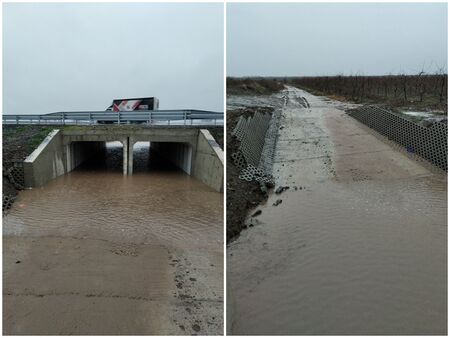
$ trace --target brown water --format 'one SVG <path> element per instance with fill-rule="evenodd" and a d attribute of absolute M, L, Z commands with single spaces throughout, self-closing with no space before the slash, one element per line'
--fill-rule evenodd
<path fill-rule="evenodd" d="M 19 198 L 3 221 L 3 313 L 4 333 L 17 334 L 223 334 L 223 196 L 149 152 L 148 147 L 136 147 L 135 152 L 135 173 L 131 176 L 122 176 L 122 149 L 113 145 L 107 148 L 106 154 L 68 174 L 57 178 L 43 187 L 21 192 Z"/>
<path fill-rule="evenodd" d="M 108 148 L 107 166 L 90 164 L 50 182 L 43 187 L 23 192 L 17 205 L 4 220 L 4 234 L 19 234 L 37 235 L 55 231 L 64 236 L 99 238 L 149 244 L 154 243 L 184 247 L 216 247 L 222 242 L 223 232 L 221 225 L 223 216 L 222 195 L 217 193 L 199 181 L 187 175 L 158 158 L 148 160 L 149 155 L 148 148 L 144 147 L 135 150 L 136 163 L 135 174 L 131 176 L 123 176 L 121 169 L 121 148 Z"/>
<path fill-rule="evenodd" d="M 290 102 L 282 110 L 282 124 L 286 127 L 280 131 L 274 166 L 277 185 L 289 185 L 291 189 L 280 195 L 272 195 L 257 218 L 257 225 L 245 231 L 227 249 L 227 268 L 231 334 L 405 334 L 447 334 L 447 179 L 445 174 L 421 164 L 394 148 L 348 117 L 334 105 L 307 93 L 289 88 Z M 295 103 L 298 96 L 306 96 L 312 109 L 305 109 Z M 272 205 L 278 198 L 283 202 L 277 206 Z"/>

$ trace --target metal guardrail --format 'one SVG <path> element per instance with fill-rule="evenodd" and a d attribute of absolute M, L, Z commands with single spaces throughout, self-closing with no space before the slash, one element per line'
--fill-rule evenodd
<path fill-rule="evenodd" d="M 129 112 L 97 111 L 65 112 L 61 112 L 37 115 L 38 114 L 16 115 L 7 114 L 3 115 L 3 124 L 7 124 L 18 125 L 23 124 L 68 125 L 73 125 L 122 124 L 143 123 L 149 125 L 176 125 L 180 126 L 201 125 L 223 125 L 223 120 L 224 116 L 222 112 L 217 112 L 197 110 L 154 110 L 152 111 L 133 111 Z"/>

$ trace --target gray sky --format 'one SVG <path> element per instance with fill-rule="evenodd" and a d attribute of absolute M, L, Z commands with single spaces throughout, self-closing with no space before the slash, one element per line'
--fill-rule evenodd
<path fill-rule="evenodd" d="M 404 72 L 410 74 L 419 72 L 424 64 L 426 71 L 433 72 L 439 67 L 447 67 L 447 3 L 423 4 L 415 3 L 320 3 L 280 3 L 276 4 L 264 3 L 255 4 L 233 3 L 227 5 L 227 75 L 234 76 L 259 75 L 264 76 L 280 76 L 287 75 L 296 76 L 345 74 L 356 73 L 370 75 Z"/>
<path fill-rule="evenodd" d="M 15 114 L 78 110 L 104 110 L 111 103 L 113 98 L 155 96 L 160 99 L 160 109 L 190 108 L 223 111 L 223 4 L 184 4 L 132 3 L 128 4 L 110 3 L 84 4 L 57 3 L 36 4 L 28 3 L 19 4 L 9 3 L 3 5 L 3 113 Z"/>

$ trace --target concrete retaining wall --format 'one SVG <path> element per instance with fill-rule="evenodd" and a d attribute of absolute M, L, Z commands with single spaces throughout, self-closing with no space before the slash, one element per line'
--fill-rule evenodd
<path fill-rule="evenodd" d="M 74 142 L 64 145 L 62 132 L 55 130 L 50 133 L 32 154 L 25 159 L 23 167 L 24 171 L 24 179 L 25 187 L 30 187 L 41 186 L 53 179 L 59 176 L 70 172 L 86 160 L 105 148 L 105 142 Z"/>
<path fill-rule="evenodd" d="M 65 160 L 61 133 L 59 130 L 55 130 L 50 133 L 38 147 L 24 161 L 24 179 L 25 187 L 30 187 L 41 186 L 60 175 L 65 174 Z"/>
<path fill-rule="evenodd" d="M 197 148 L 193 168 L 193 176 L 200 180 L 217 191 L 223 192 L 224 178 L 224 155 L 222 150 L 216 142 L 208 130 L 200 129 L 197 141 Z"/>

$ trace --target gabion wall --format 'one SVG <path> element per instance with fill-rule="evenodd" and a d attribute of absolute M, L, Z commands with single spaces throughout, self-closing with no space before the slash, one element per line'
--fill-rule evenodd
<path fill-rule="evenodd" d="M 267 182 L 272 180 L 270 175 L 260 166 L 261 156 L 265 143 L 266 136 L 271 120 L 271 115 L 263 113 L 256 112 L 253 117 L 249 117 L 245 118 L 241 116 L 232 133 L 240 142 L 239 150 L 231 155 L 234 163 L 237 167 L 242 169 L 239 178 L 249 181 L 256 180 L 260 182 Z"/>
<path fill-rule="evenodd" d="M 14 186 L 18 190 L 24 190 L 24 175 L 23 162 L 14 162 L 12 167 L 9 168 L 6 172 L 9 180 Z M 16 198 L 15 196 L 3 195 L 3 199 L 2 210 L 4 212 L 10 209 Z"/>
<path fill-rule="evenodd" d="M 4 212 L 10 209 L 15 200 L 15 197 L 7 195 L 3 195 L 3 199 L 2 212 Z"/>
<path fill-rule="evenodd" d="M 8 177 L 11 183 L 19 190 L 23 190 L 24 188 L 24 175 L 23 162 L 15 162 L 12 167 L 11 166 L 8 170 Z"/>
<path fill-rule="evenodd" d="M 272 113 L 272 117 L 270 121 L 269 126 L 266 133 L 265 141 L 260 160 L 260 167 L 267 175 L 272 174 L 273 170 L 273 163 L 274 161 L 276 144 L 278 136 L 278 132 L 280 125 L 281 113 L 281 109 L 277 109 Z"/>
<path fill-rule="evenodd" d="M 428 127 L 423 126 L 408 120 L 380 107 L 374 106 L 364 106 L 347 112 L 349 115 L 385 136 L 403 146 L 410 152 L 417 154 L 443 170 L 447 171 L 447 146 L 448 128 L 446 123 L 437 122 Z"/>

